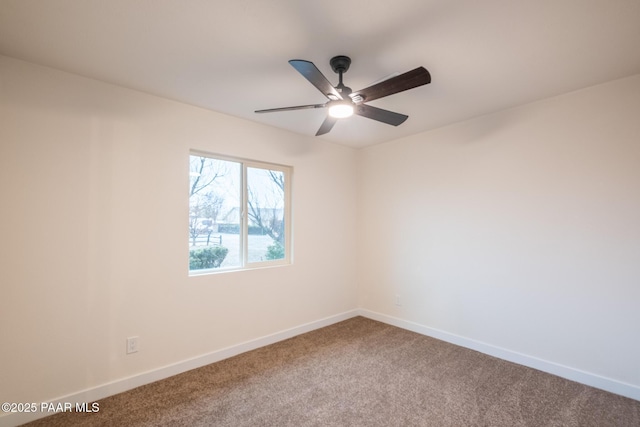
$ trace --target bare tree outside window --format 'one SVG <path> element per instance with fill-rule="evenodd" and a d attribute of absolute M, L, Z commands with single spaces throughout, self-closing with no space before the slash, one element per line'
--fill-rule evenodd
<path fill-rule="evenodd" d="M 284 173 L 280 171 L 249 167 L 247 171 L 247 199 L 249 223 L 250 227 L 248 245 L 250 259 L 271 260 L 284 258 L 285 227 L 284 192 Z M 258 233 L 272 238 L 273 242 L 265 249 L 256 244 L 256 239 L 252 237 Z"/>

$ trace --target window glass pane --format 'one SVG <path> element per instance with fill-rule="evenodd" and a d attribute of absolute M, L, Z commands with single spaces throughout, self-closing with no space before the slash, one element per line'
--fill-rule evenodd
<path fill-rule="evenodd" d="M 190 161 L 189 236 L 190 258 L 190 271 L 215 268 L 236 267 L 241 266 L 242 255 L 241 236 L 241 194 L 240 187 L 241 163 L 192 155 Z"/>
<path fill-rule="evenodd" d="M 282 171 L 251 167 L 247 167 L 247 205 L 248 227 L 248 262 L 257 262 L 281 259 L 285 258 L 285 197 L 284 193 L 285 185 L 285 176 Z"/>

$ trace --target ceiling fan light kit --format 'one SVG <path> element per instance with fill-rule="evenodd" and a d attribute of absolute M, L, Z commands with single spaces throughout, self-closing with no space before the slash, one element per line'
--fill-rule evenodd
<path fill-rule="evenodd" d="M 328 113 L 331 117 L 338 118 L 346 118 L 352 116 L 354 112 L 353 102 L 345 101 L 331 101 L 328 109 Z"/>
<path fill-rule="evenodd" d="M 365 103 L 371 101 L 430 83 L 431 77 L 428 71 L 423 67 L 419 67 L 403 74 L 398 75 L 355 92 L 343 84 L 343 75 L 349 68 L 351 61 L 349 57 L 341 55 L 333 57 L 330 61 L 331 69 L 339 75 L 339 84 L 334 87 L 312 62 L 303 60 L 289 60 L 290 64 L 328 99 L 326 103 L 258 110 L 254 113 L 262 113 L 321 108 L 328 108 L 328 115 L 317 132 L 316 136 L 326 134 L 331 130 L 338 119 L 349 117 L 354 114 L 394 126 L 398 126 L 406 120 L 408 116 L 368 105 Z"/>

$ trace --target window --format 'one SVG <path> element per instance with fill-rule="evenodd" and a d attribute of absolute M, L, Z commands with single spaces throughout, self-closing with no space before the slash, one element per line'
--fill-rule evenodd
<path fill-rule="evenodd" d="M 291 235 L 290 194 L 291 168 L 284 166 L 197 153 L 191 153 L 190 158 L 189 219 L 189 271 L 193 274 L 206 273 L 224 270 L 233 270 L 271 265 L 288 264 L 291 259 Z"/>

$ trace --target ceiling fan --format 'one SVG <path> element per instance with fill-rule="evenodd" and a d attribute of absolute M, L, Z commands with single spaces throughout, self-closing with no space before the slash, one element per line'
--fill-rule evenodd
<path fill-rule="evenodd" d="M 254 113 L 262 113 L 321 108 L 328 108 L 328 115 L 318 130 L 316 136 L 328 133 L 339 119 L 355 114 L 384 123 L 395 126 L 402 124 L 409 116 L 367 105 L 366 103 L 371 101 L 430 83 L 431 77 L 428 71 L 423 67 L 419 67 L 355 92 L 343 84 L 343 75 L 349 68 L 351 60 L 348 56 L 334 56 L 330 61 L 331 68 L 339 75 L 339 84 L 334 87 L 312 62 L 303 60 L 290 60 L 289 63 L 304 77 L 329 99 L 326 103 L 258 110 Z"/>

